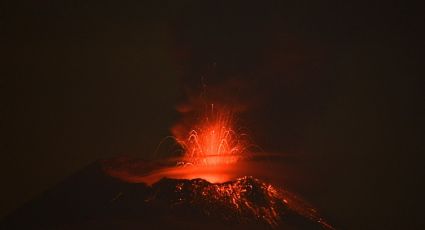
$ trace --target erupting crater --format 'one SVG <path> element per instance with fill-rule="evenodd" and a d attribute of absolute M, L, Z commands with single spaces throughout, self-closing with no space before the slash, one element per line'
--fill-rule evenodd
<path fill-rule="evenodd" d="M 252 145 L 248 140 L 247 135 L 235 128 L 235 123 L 232 113 L 222 108 L 218 109 L 211 104 L 211 109 L 193 124 L 179 124 L 172 129 L 173 138 L 183 151 L 182 156 L 154 161 L 144 161 L 127 158 L 121 158 L 103 161 L 103 169 L 110 175 L 127 182 L 147 184 L 150 191 L 148 196 L 144 198 L 147 205 L 171 212 L 175 215 L 182 215 L 182 213 L 192 213 L 191 215 L 223 222 L 249 226 L 255 229 L 264 229 L 264 227 L 282 229 L 333 229 L 331 225 L 327 224 L 313 208 L 284 189 L 276 187 L 253 176 L 257 162 L 252 160 L 249 149 Z"/>

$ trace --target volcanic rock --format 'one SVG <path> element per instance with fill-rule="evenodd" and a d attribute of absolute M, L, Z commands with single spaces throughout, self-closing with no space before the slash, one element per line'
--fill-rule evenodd
<path fill-rule="evenodd" d="M 187 229 L 333 229 L 317 213 L 314 209 L 306 205 L 295 196 L 282 189 L 276 188 L 271 185 L 253 177 L 244 177 L 224 183 L 211 183 L 202 179 L 195 179 L 189 180 L 164 178 L 150 186 L 139 183 L 127 183 L 108 176 L 103 172 L 99 163 L 95 163 L 84 169 L 28 203 L 5 218 L 0 223 L 0 229 Z"/>

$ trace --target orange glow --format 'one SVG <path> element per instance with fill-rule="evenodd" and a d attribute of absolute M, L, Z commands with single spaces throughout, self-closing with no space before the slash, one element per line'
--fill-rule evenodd
<path fill-rule="evenodd" d="M 215 108 L 213 103 L 211 105 L 211 109 L 196 123 L 192 125 L 191 129 L 186 129 L 179 126 L 175 127 L 172 131 L 177 141 L 182 147 L 184 151 L 183 163 L 188 164 L 209 166 L 235 163 L 242 155 L 246 151 L 247 143 L 244 138 L 245 134 L 240 134 L 234 127 L 234 120 L 231 112 L 223 107 Z"/>
<path fill-rule="evenodd" d="M 128 170 L 129 165 L 125 165 L 122 167 L 118 167 L 114 166 L 117 168 L 111 167 L 105 167 L 105 170 L 112 176 L 131 183 L 145 183 L 151 185 L 157 182 L 164 177 L 168 178 L 181 179 L 196 179 L 201 178 L 208 181 L 212 183 L 223 183 L 231 180 L 235 178 L 234 173 L 232 170 L 222 166 L 202 167 L 167 167 L 159 168 L 153 171 L 147 173 L 133 172 L 130 170 Z"/>
<path fill-rule="evenodd" d="M 248 144 L 247 135 L 235 129 L 235 122 L 233 114 L 229 109 L 211 104 L 207 111 L 201 114 L 201 118 L 195 119 L 187 113 L 189 111 L 180 111 L 186 113 L 181 122 L 172 128 L 173 138 L 181 147 L 183 151 L 183 155 L 177 158 L 169 159 L 170 163 L 158 167 L 154 167 L 153 171 L 148 172 L 137 170 L 148 167 L 142 163 L 124 161 L 122 165 L 113 163 L 113 167 L 106 167 L 109 174 L 127 181 L 137 183 L 141 182 L 151 184 L 156 182 L 164 177 L 179 179 L 195 179 L 199 178 L 204 179 L 212 183 L 222 183 L 237 178 L 242 171 L 243 167 L 242 159 L 246 159 Z"/>

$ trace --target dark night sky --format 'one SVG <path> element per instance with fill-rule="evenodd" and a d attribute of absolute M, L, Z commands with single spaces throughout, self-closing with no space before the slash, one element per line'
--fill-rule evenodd
<path fill-rule="evenodd" d="M 1 177 L 0 216 L 7 214 L 38 194 L 97 159 L 123 154 L 148 158 L 179 117 L 174 107 L 185 99 L 185 89 L 199 89 L 202 78 L 212 90 L 218 88 L 223 99 L 249 105 L 241 119 L 250 129 L 257 143 L 268 151 L 298 155 L 305 160 L 299 170 L 308 180 L 294 187 L 309 200 L 323 209 L 338 226 L 348 229 L 412 229 L 420 226 L 421 215 L 424 151 L 423 117 L 424 113 L 422 87 L 423 52 L 423 6 L 386 2 L 379 3 L 354 1 L 279 1 L 257 4 L 240 1 L 229 3 L 190 1 L 69 1 L 46 0 L 42 1 L 8 1 L 1 3 L 1 82 Z"/>

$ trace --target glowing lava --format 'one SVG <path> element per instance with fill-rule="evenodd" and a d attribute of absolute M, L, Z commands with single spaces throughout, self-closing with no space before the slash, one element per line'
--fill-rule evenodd
<path fill-rule="evenodd" d="M 235 163 L 240 158 L 241 158 L 247 147 L 246 134 L 240 134 L 239 131 L 234 129 L 234 121 L 232 113 L 222 107 L 218 109 L 214 109 L 214 104 L 211 104 L 211 110 L 208 112 L 187 132 L 188 129 L 177 126 L 172 130 L 176 140 L 182 147 L 184 151 L 183 164 L 187 164 L 207 166 L 214 166 Z"/>
<path fill-rule="evenodd" d="M 183 154 L 176 167 L 166 169 L 163 173 L 172 178 L 187 179 L 192 179 L 201 178 L 214 183 L 224 182 L 236 178 L 236 169 L 240 167 L 235 165 L 247 154 L 247 149 L 249 145 L 246 134 L 242 133 L 240 129 L 235 128 L 236 124 L 233 111 L 224 106 L 216 106 L 211 103 L 209 108 L 198 116 L 197 119 L 186 120 L 181 122 L 172 129 L 173 137 L 183 150 Z M 191 117 L 186 114 L 186 119 Z"/>
<path fill-rule="evenodd" d="M 188 180 L 162 179 L 151 187 L 154 189 L 153 196 L 147 200 L 153 205 L 156 203 L 165 204 L 167 209 L 182 210 L 188 211 L 193 210 L 199 215 L 229 223 L 236 223 L 249 229 L 292 229 L 298 220 L 302 220 L 305 229 L 315 229 L 332 230 L 334 228 L 325 222 L 313 208 L 307 205 L 292 194 L 285 190 L 276 188 L 270 184 L 264 182 L 255 178 L 246 176 L 224 183 L 217 183 L 213 184 L 201 179 Z"/>
<path fill-rule="evenodd" d="M 151 167 L 140 163 L 123 160 L 108 165 L 107 170 L 109 174 L 129 182 L 153 184 L 164 177 L 178 179 L 194 179 L 201 178 L 212 183 L 222 183 L 243 176 L 246 170 L 243 170 L 244 166 L 242 159 L 246 159 L 248 146 L 250 147 L 246 134 L 242 133 L 240 129 L 235 129 L 235 121 L 232 111 L 224 107 L 216 107 L 212 103 L 209 108 L 196 119 L 187 119 L 192 117 L 185 114 L 185 119 L 172 128 L 173 138 L 183 150 L 183 155 L 177 158 L 161 159 L 153 171 L 147 172 L 143 169 Z"/>

